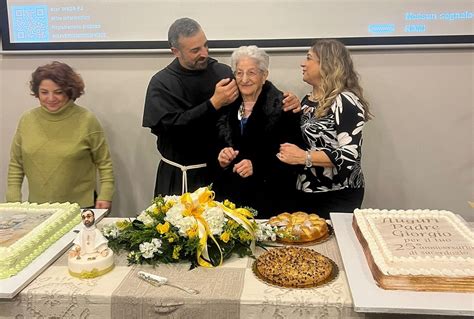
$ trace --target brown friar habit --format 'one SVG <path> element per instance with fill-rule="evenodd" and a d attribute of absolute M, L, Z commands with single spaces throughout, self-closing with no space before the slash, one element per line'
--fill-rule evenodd
<path fill-rule="evenodd" d="M 182 165 L 191 165 L 207 163 L 209 167 L 190 170 L 187 172 L 188 180 L 188 190 L 193 191 L 199 187 L 205 186 L 212 182 L 212 172 L 217 162 L 215 125 L 218 113 L 209 100 L 213 95 L 216 83 L 225 78 L 233 78 L 231 68 L 210 58 L 205 70 L 189 70 L 182 67 L 177 59 L 152 77 L 147 90 L 143 119 L 143 127 L 148 127 L 157 137 L 157 148 L 161 155 L 165 158 Z M 158 168 L 155 187 L 155 195 L 181 194 L 182 188 L 182 173 L 180 169 L 160 161 Z"/>

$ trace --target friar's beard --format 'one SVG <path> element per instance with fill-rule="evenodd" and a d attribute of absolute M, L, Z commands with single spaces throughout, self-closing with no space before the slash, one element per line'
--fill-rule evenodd
<path fill-rule="evenodd" d="M 86 220 L 85 219 L 84 224 L 86 228 L 90 228 L 90 227 L 94 226 L 95 220 L 89 221 L 90 220 Z"/>

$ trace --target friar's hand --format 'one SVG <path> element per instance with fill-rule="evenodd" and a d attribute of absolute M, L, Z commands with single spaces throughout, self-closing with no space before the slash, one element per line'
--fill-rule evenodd
<path fill-rule="evenodd" d="M 238 98 L 239 94 L 238 88 L 235 79 L 225 78 L 227 79 L 223 79 L 216 84 L 214 93 L 210 100 L 215 109 L 218 110 L 224 106 L 229 104 L 233 102 Z"/>
<path fill-rule="evenodd" d="M 227 167 L 237 156 L 239 152 L 238 150 L 235 150 L 231 147 L 226 147 L 219 152 L 218 159 L 220 166 L 223 168 Z"/>
<path fill-rule="evenodd" d="M 253 166 L 251 161 L 247 159 L 245 159 L 234 165 L 233 169 L 233 173 L 234 172 L 240 175 L 241 177 L 246 178 L 253 175 Z"/>
<path fill-rule="evenodd" d="M 290 92 L 285 92 L 284 94 L 283 105 L 283 109 L 286 113 L 288 111 L 292 111 L 295 113 L 297 113 L 301 111 L 301 104 L 297 96 L 294 94 Z"/>

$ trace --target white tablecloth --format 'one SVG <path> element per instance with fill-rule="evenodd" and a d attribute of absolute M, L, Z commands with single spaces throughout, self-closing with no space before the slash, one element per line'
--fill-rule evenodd
<path fill-rule="evenodd" d="M 339 266 L 339 274 L 335 280 L 321 287 L 308 289 L 289 289 L 270 286 L 259 280 L 252 272 L 252 264 L 255 259 L 234 257 L 224 262 L 223 266 L 211 270 L 200 267 L 190 270 L 188 263 L 163 265 L 154 268 L 148 265 L 140 266 L 128 266 L 125 253 L 115 257 L 115 267 L 113 271 L 101 277 L 90 279 L 80 279 L 72 277 L 68 274 L 66 254 L 61 257 L 12 300 L 0 300 L 0 318 L 128 318 L 252 318 L 362 318 L 366 317 L 379 318 L 378 314 L 366 315 L 354 312 L 350 292 L 336 241 L 334 236 L 327 241 L 310 247 L 332 259 Z M 136 274 L 140 269 L 161 275 L 173 282 L 200 290 L 199 295 L 191 295 L 170 286 L 155 287 L 139 279 Z M 256 255 L 263 253 L 262 248 L 257 248 Z M 101 224 L 109 222 L 113 219 L 105 219 Z M 389 318 L 399 317 L 390 314 Z"/>

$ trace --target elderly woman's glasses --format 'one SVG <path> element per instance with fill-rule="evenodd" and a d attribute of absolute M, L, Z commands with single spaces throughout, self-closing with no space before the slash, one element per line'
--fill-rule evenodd
<path fill-rule="evenodd" d="M 256 77 L 260 74 L 262 73 L 262 71 L 257 69 L 251 69 L 247 71 L 238 70 L 234 72 L 234 75 L 236 79 L 242 79 L 246 74 L 247 76 L 247 78 L 252 78 L 252 79 Z"/>

